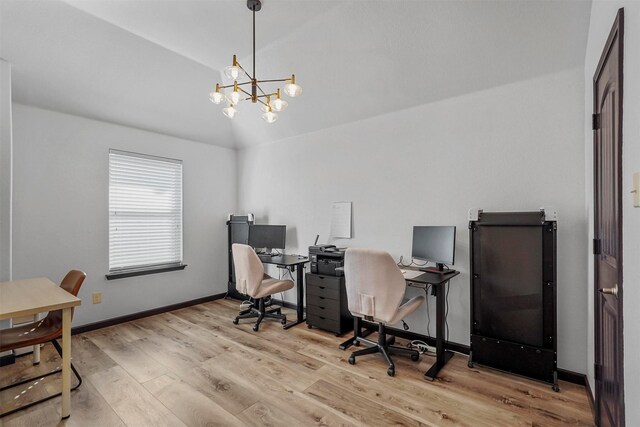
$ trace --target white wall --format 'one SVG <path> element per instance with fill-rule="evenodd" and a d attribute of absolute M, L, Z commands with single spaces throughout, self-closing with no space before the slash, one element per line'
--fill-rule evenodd
<path fill-rule="evenodd" d="M 453 281 L 449 301 L 450 340 L 465 344 L 469 343 L 468 208 L 479 207 L 487 211 L 536 210 L 542 206 L 556 206 L 559 211 L 558 265 L 559 367 L 581 372 L 586 370 L 586 261 L 584 257 L 586 218 L 584 207 L 583 100 L 583 69 L 579 68 L 470 94 L 288 139 L 239 152 L 239 212 L 255 212 L 259 222 L 288 225 L 287 253 L 305 253 L 317 234 L 321 235 L 320 242 L 326 242 L 330 223 L 331 201 L 353 201 L 354 239 L 337 241 L 339 245 L 383 248 L 397 258 L 410 256 L 413 225 L 456 225 L 458 229 L 455 267 L 464 273 Z M 408 322 L 413 330 L 425 332 L 426 313 L 423 308 Z M 289 291 L 287 299 L 294 300 L 295 291 Z M 357 108 L 346 104 L 339 108 Z M 431 314 L 435 308 L 431 300 Z"/>
<path fill-rule="evenodd" d="M 11 114 L 11 65 L 0 57 L 0 281 L 11 280 L 11 210 L 12 168 L 12 137 Z M 0 328 L 9 327 L 11 324 L 11 320 L 0 320 Z M 0 357 L 6 355 L 0 353 Z"/>
<path fill-rule="evenodd" d="M 0 281 L 11 280 L 11 211 L 12 167 L 12 125 L 11 112 L 12 108 L 11 87 L 11 64 L 0 58 Z"/>
<path fill-rule="evenodd" d="M 594 1 L 592 5 L 591 18 L 585 64 L 585 117 L 589 119 L 593 109 L 593 97 L 591 84 L 596 67 L 619 8 L 624 6 L 625 14 L 623 104 L 623 189 L 623 273 L 624 353 L 626 425 L 631 426 L 640 425 L 640 407 L 638 403 L 640 396 L 640 367 L 636 360 L 640 350 L 640 261 L 640 209 L 633 208 L 631 190 L 633 172 L 640 172 L 640 125 L 638 119 L 640 115 L 640 49 L 640 3 L 635 1 Z M 593 135 L 587 120 L 585 120 L 585 168 L 589 242 L 593 237 L 593 218 L 592 153 Z M 593 388 L 594 383 L 593 374 L 594 353 L 593 342 L 593 258 L 590 247 L 586 245 L 588 264 L 588 311 L 589 331 L 588 353 L 589 380 Z"/>
<path fill-rule="evenodd" d="M 75 326 L 189 300 L 226 291 L 226 217 L 236 206 L 236 153 L 232 150 L 22 105 L 14 104 L 14 279 L 44 275 L 58 282 L 72 268 L 84 270 L 88 276 L 80 292 L 84 304 L 76 311 Z M 181 159 L 184 165 L 184 259 L 188 266 L 185 270 L 109 281 L 104 277 L 108 269 L 108 152 L 111 148 Z M 91 292 L 103 292 L 103 303 L 98 305 L 91 305 Z"/>

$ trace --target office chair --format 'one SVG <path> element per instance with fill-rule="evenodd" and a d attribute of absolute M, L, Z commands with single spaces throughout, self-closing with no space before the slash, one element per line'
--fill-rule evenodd
<path fill-rule="evenodd" d="M 38 345 L 51 342 L 59 355 L 62 359 L 62 349 L 56 340 L 62 336 L 62 310 L 49 311 L 45 318 L 35 322 L 15 327 L 0 330 L 0 352 Z M 83 271 L 70 270 L 62 280 L 60 287 L 76 297 L 87 275 Z M 0 388 L 0 392 L 48 376 L 61 372 L 61 368 L 43 374 L 17 382 L 7 386 Z M 2 414 L 4 416 L 29 407 L 61 395 L 61 392 L 30 403 Z M 79 383 L 70 390 L 76 390 L 82 383 L 82 379 L 72 362 L 71 369 Z M 71 308 L 71 316 L 73 320 L 74 308 Z"/>
<path fill-rule="evenodd" d="M 270 296 L 276 293 L 285 291 L 293 288 L 294 284 L 291 280 L 281 280 L 272 278 L 264 273 L 264 268 L 262 263 L 252 247 L 247 245 L 235 243 L 232 246 L 232 251 L 235 269 L 236 284 L 236 288 L 241 294 L 245 294 L 252 298 L 251 306 L 240 312 L 238 316 L 233 320 L 233 324 L 239 324 L 239 319 L 254 318 L 258 318 L 253 327 L 253 331 L 258 331 L 261 321 L 265 318 L 270 318 L 279 319 L 283 325 L 286 324 L 286 315 L 282 315 L 280 307 L 274 308 L 267 310 L 265 307 L 265 299 Z"/>
<path fill-rule="evenodd" d="M 395 376 L 395 366 L 390 355 L 394 353 L 408 354 L 414 362 L 419 360 L 419 351 L 393 345 L 395 337 L 386 338 L 386 325 L 391 325 L 399 322 L 404 318 L 418 309 L 425 301 L 425 296 L 417 296 L 402 304 L 405 295 L 406 285 L 403 275 L 393 259 L 387 252 L 369 249 L 360 249 L 348 248 L 345 254 L 345 283 L 349 310 L 353 316 L 363 318 L 368 321 L 378 323 L 378 342 L 359 337 L 353 343 L 358 346 L 360 342 L 369 343 L 370 347 L 355 351 L 350 355 L 348 362 L 353 365 L 356 361 L 356 357 L 368 354 L 382 353 L 388 364 L 388 376 Z"/>

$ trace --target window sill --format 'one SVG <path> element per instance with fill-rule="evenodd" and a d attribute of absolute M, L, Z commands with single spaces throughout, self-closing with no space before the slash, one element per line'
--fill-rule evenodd
<path fill-rule="evenodd" d="M 105 275 L 107 280 L 112 280 L 145 275 L 161 273 L 180 270 L 184 270 L 187 266 L 186 264 L 179 264 L 181 265 L 165 266 L 161 266 L 144 269 L 134 270 L 128 270 L 116 272 L 109 273 Z"/>

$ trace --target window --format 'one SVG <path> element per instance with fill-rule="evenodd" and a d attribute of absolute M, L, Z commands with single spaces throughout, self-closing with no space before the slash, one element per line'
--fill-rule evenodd
<path fill-rule="evenodd" d="M 109 150 L 109 273 L 106 278 L 123 277 L 184 268 L 183 261 L 182 161 L 115 150 Z"/>

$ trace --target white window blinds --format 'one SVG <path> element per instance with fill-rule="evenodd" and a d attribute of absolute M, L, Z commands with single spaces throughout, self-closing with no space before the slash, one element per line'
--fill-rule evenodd
<path fill-rule="evenodd" d="M 114 150 L 109 150 L 109 272 L 179 265 L 183 262 L 182 161 Z"/>

